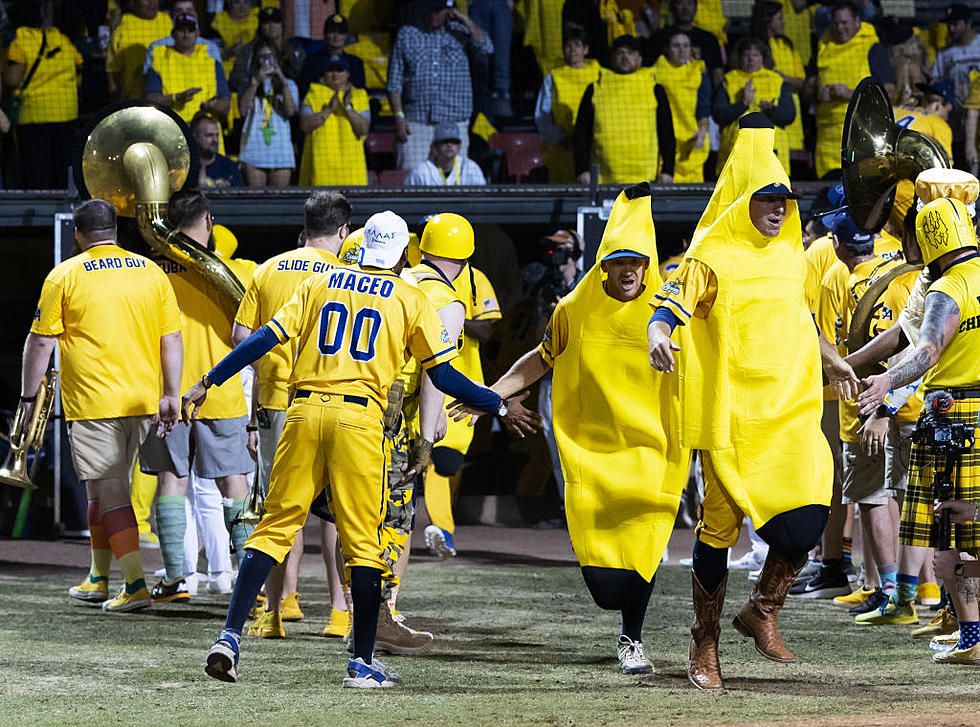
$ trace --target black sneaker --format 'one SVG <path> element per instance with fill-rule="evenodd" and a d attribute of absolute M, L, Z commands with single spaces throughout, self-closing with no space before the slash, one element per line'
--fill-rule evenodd
<path fill-rule="evenodd" d="M 163 578 L 154 586 L 151 592 L 151 598 L 154 603 L 185 603 L 189 601 L 190 597 L 186 585 L 185 578 L 181 577 L 176 579 L 172 582 L 168 582 Z"/>
<path fill-rule="evenodd" d="M 840 568 L 823 565 L 814 577 L 806 582 L 792 587 L 789 593 L 800 598 L 817 599 L 830 599 L 849 594 L 851 590 L 846 573 Z"/>
<path fill-rule="evenodd" d="M 847 610 L 850 615 L 855 616 L 873 611 L 879 609 L 888 602 L 888 597 L 879 586 L 872 595 L 864 602 Z"/>

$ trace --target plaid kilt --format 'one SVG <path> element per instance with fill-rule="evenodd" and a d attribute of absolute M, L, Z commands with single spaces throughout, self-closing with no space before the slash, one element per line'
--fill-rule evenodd
<path fill-rule="evenodd" d="M 937 547 L 938 526 L 934 516 L 933 468 L 935 460 L 926 446 L 915 442 L 912 446 L 910 458 L 908 484 L 902 510 L 899 537 L 900 544 L 914 546 Z M 980 444 L 960 457 L 953 470 L 952 478 L 955 500 L 980 501 Z M 952 524 L 953 546 L 962 551 L 980 548 L 980 523 Z M 980 406 L 980 399 L 956 399 L 948 415 L 951 420 L 976 423 Z"/>

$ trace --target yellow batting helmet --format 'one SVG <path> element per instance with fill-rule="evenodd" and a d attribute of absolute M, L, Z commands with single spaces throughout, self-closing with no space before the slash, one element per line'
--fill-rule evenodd
<path fill-rule="evenodd" d="M 407 251 L 407 263 L 409 267 L 414 267 L 420 264 L 421 262 L 420 237 L 415 233 L 410 233 L 410 239 Z"/>
<path fill-rule="evenodd" d="M 940 198 L 926 204 L 918 213 L 916 224 L 916 238 L 921 251 L 924 263 L 928 265 L 943 255 L 962 248 L 977 247 L 978 243 L 975 230 L 965 204 L 958 199 Z"/>
<path fill-rule="evenodd" d="M 238 242 L 236 237 L 232 231 L 223 225 L 219 224 L 214 224 L 212 230 L 216 250 L 224 257 L 230 259 L 238 248 Z"/>
<path fill-rule="evenodd" d="M 445 258 L 460 260 L 468 259 L 474 253 L 474 233 L 471 224 L 462 216 L 452 213 L 439 213 L 430 218 L 423 231 L 420 246 L 421 252 Z"/>
<path fill-rule="evenodd" d="M 343 265 L 351 265 L 358 264 L 360 257 L 360 249 L 363 241 L 364 233 L 363 228 L 359 228 L 348 235 L 345 239 L 338 254 L 338 257 Z"/>

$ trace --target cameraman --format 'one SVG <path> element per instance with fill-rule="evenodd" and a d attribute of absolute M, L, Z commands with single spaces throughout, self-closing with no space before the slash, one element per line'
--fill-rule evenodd
<path fill-rule="evenodd" d="M 980 344 L 980 261 L 977 238 L 967 206 L 958 199 L 940 198 L 927 203 L 916 216 L 916 237 L 925 264 L 929 267 L 934 281 L 926 295 L 924 315 L 916 347 L 906 357 L 883 374 L 864 379 L 868 389 L 858 398 L 862 408 L 872 400 L 882 400 L 886 393 L 923 377 L 922 393 L 947 390 L 953 403 L 946 416 L 949 421 L 975 427 L 980 413 L 980 373 L 976 353 Z M 908 488 L 899 535 L 903 545 L 938 547 L 938 529 L 934 516 L 934 493 L 931 473 L 943 466 L 928 442 L 916 441 L 912 448 Z M 952 651 L 934 653 L 933 660 L 939 663 L 980 665 L 980 612 L 977 601 L 980 579 L 954 572 L 954 578 L 945 583 L 955 607 L 960 629 L 960 641 Z M 951 472 L 954 499 L 980 501 L 980 451 L 973 449 L 960 455 Z M 965 551 L 975 558 L 980 552 L 980 523 L 970 522 L 953 525 L 953 550 L 938 553 L 937 570 L 949 572 L 949 562 L 958 563 L 957 551 Z"/>

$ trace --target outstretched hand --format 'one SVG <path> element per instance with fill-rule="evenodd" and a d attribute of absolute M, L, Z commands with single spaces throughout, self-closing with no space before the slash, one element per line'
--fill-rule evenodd
<path fill-rule="evenodd" d="M 882 404 L 886 395 L 891 388 L 889 375 L 886 373 L 866 377 L 862 382 L 867 388 L 857 396 L 857 402 L 862 414 L 868 416 L 874 412 L 878 406 Z"/>
<path fill-rule="evenodd" d="M 525 407 L 523 403 L 529 395 L 529 391 L 525 390 L 505 400 L 508 411 L 507 415 L 503 418 L 505 424 L 510 431 L 520 438 L 525 438 L 529 434 L 533 434 L 539 431 L 542 418 L 538 413 Z"/>
<path fill-rule="evenodd" d="M 852 400 L 860 393 L 860 382 L 853 369 L 843 358 L 836 354 L 832 357 L 824 357 L 823 364 L 824 371 L 837 396 L 843 400 Z"/>
<path fill-rule="evenodd" d="M 404 485 L 411 481 L 419 474 L 425 471 L 428 467 L 431 457 L 433 442 L 424 439 L 420 437 L 411 444 L 407 462 L 401 466 L 403 475 L 398 485 Z"/>
<path fill-rule="evenodd" d="M 179 421 L 180 415 L 180 404 L 176 396 L 163 396 L 159 402 L 158 412 L 153 416 L 153 422 L 157 425 L 156 432 L 156 437 L 162 437 L 169 433 Z"/>
<path fill-rule="evenodd" d="M 658 321 L 654 321 L 648 327 L 649 355 L 651 366 L 658 371 L 669 373 L 673 371 L 675 362 L 673 352 L 681 350 L 679 345 L 672 340 L 667 325 Z"/>
<path fill-rule="evenodd" d="M 207 387 L 203 384 L 203 378 L 193 385 L 182 397 L 180 411 L 181 421 L 186 424 L 192 419 L 196 419 L 201 406 L 203 406 L 207 395 Z"/>

